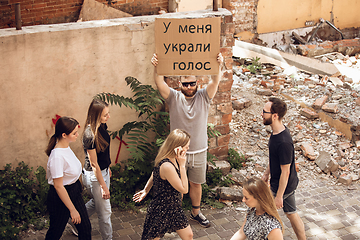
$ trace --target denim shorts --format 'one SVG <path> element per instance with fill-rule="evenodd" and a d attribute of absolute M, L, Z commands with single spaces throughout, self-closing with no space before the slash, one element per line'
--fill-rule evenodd
<path fill-rule="evenodd" d="M 287 194 L 284 194 L 283 199 L 283 211 L 287 214 L 291 214 L 296 213 L 297 208 L 296 210 L 295 194 L 295 190 Z M 276 193 L 272 192 L 274 197 L 276 196 Z"/>

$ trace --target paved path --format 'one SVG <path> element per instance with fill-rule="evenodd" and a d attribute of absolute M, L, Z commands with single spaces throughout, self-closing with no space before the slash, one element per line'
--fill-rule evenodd
<path fill-rule="evenodd" d="M 350 186 L 338 185 L 334 185 L 325 180 L 311 180 L 311 186 L 305 186 L 306 182 L 299 186 L 296 197 L 297 197 L 298 212 L 305 224 L 306 234 L 309 239 L 341 239 L 345 240 L 360 239 L 360 184 L 356 183 Z M 229 239 L 241 227 L 244 217 L 244 211 L 235 210 L 234 206 L 223 209 L 205 210 L 203 212 L 212 223 L 212 227 L 204 229 L 195 223 L 190 221 L 194 234 L 194 239 L 201 240 Z M 129 240 L 136 240 L 141 239 L 142 227 L 145 215 L 140 213 L 136 214 L 115 209 L 113 209 L 113 219 L 114 239 Z M 284 222 L 285 227 L 284 236 L 284 240 L 296 239 L 295 235 L 291 227 L 290 223 L 281 210 L 281 216 Z M 91 217 L 93 230 L 92 239 L 97 240 L 101 239 L 98 229 L 96 215 Z M 43 230 L 37 232 L 30 237 L 24 239 L 28 240 L 32 239 L 43 240 L 47 230 Z M 78 238 L 73 236 L 67 227 L 63 235 L 62 240 L 75 240 Z M 162 239 L 171 239 L 176 240 L 181 239 L 175 234 L 168 234 Z M 238 204 L 239 207 L 244 208 L 244 204 Z"/>

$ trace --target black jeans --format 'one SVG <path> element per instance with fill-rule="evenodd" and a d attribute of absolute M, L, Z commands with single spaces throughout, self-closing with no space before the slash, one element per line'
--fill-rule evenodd
<path fill-rule="evenodd" d="M 71 213 L 59 197 L 53 185 L 51 185 L 48 193 L 47 202 L 48 209 L 50 216 L 50 226 L 47 232 L 45 240 L 56 240 L 60 239 L 62 235 Z M 64 186 L 67 191 L 72 202 L 75 207 L 79 213 L 81 218 L 81 223 L 75 225 L 77 229 L 79 234 L 78 239 L 83 240 L 91 240 L 91 225 L 84 202 L 81 194 L 82 190 L 81 182 L 78 179 L 76 182 L 70 185 Z"/>

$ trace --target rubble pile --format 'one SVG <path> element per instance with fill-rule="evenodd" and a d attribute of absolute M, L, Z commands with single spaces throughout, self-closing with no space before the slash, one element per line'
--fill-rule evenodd
<path fill-rule="evenodd" d="M 234 66 L 234 81 L 232 89 L 232 95 L 236 99 L 243 98 L 250 102 L 246 108 L 233 109 L 231 125 L 231 138 L 229 147 L 233 147 L 253 161 L 247 162 L 246 167 L 240 171 L 234 170 L 230 173 L 240 179 L 252 176 L 261 177 L 268 163 L 268 152 L 267 145 L 271 132 L 271 127 L 263 125 L 261 114 L 264 105 L 270 96 L 275 96 L 284 99 L 288 106 L 288 111 L 283 121 L 292 134 L 295 146 L 296 163 L 300 180 L 302 185 L 312 184 L 313 180 L 320 177 L 331 181 L 335 184 L 350 184 L 355 181 L 359 183 L 360 165 L 360 131 L 360 90 L 352 80 L 339 74 L 332 76 L 316 75 L 299 71 L 295 68 L 285 69 L 267 64 L 263 69 L 259 70 L 254 74 L 242 66 Z M 338 120 L 350 126 L 353 134 L 349 136 L 330 126 L 328 122 L 320 120 L 319 114 L 327 114 L 333 121 Z"/>

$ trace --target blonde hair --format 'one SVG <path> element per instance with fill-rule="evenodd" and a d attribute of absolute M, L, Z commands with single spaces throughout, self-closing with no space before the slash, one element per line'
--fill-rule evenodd
<path fill-rule="evenodd" d="M 184 130 L 178 129 L 174 129 L 168 136 L 160 148 L 156 158 L 155 161 L 155 167 L 156 165 L 157 167 L 161 160 L 165 159 L 166 158 L 175 158 L 176 154 L 174 150 L 175 148 L 180 146 L 183 147 L 190 141 L 190 134 L 188 133 Z"/>
<path fill-rule="evenodd" d="M 101 117 L 104 107 L 108 107 L 108 103 L 105 102 L 99 99 L 93 99 L 89 107 L 85 126 L 86 126 L 90 125 L 90 128 L 92 133 L 94 137 L 94 141 L 96 148 L 96 152 L 99 153 L 100 151 L 104 151 L 108 146 L 110 144 L 106 142 L 106 141 L 101 135 L 98 130 L 101 124 Z"/>
<path fill-rule="evenodd" d="M 282 233 L 284 230 L 283 224 L 282 222 L 279 214 L 276 207 L 275 203 L 274 198 L 269 187 L 268 186 L 262 179 L 255 177 L 249 179 L 243 184 L 243 188 L 252 196 L 259 202 L 260 206 L 266 213 L 275 218 L 280 222 L 282 229 Z"/>

